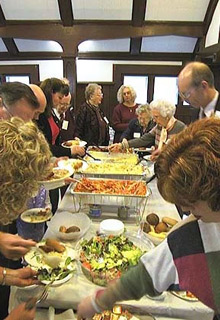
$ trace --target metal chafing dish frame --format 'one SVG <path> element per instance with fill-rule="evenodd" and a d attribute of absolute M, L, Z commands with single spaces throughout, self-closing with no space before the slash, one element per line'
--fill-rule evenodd
<path fill-rule="evenodd" d="M 73 209 L 76 213 L 82 210 L 87 210 L 92 205 L 97 205 L 115 207 L 125 207 L 131 209 L 133 209 L 135 213 L 136 221 L 138 223 L 142 222 L 144 214 L 148 199 L 151 194 L 151 189 L 147 186 L 147 190 L 146 194 L 142 196 L 133 194 L 129 195 L 125 195 L 117 194 L 119 195 L 111 194 L 106 194 L 87 192 L 76 192 L 73 190 L 77 183 L 77 182 L 70 185 L 70 191 L 73 196 Z M 118 180 L 116 179 L 101 179 L 104 180 Z M 94 180 L 101 180 L 98 178 L 91 178 Z M 144 182 L 146 181 L 140 180 Z"/>

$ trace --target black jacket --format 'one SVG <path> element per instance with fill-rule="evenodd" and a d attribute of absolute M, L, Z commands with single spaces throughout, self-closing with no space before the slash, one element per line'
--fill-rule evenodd
<path fill-rule="evenodd" d="M 149 132 L 152 128 L 156 125 L 154 121 L 152 120 L 149 122 L 147 128 L 145 132 L 143 132 L 143 128 L 140 124 L 137 118 L 131 119 L 128 125 L 128 128 L 123 132 L 120 138 L 120 142 L 121 141 L 125 138 L 125 139 L 130 140 L 136 138 L 138 138 L 134 136 L 134 133 L 140 133 L 140 137 L 145 133 Z"/>

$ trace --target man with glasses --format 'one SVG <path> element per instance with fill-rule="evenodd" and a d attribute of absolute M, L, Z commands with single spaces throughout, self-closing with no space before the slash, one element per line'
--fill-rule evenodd
<path fill-rule="evenodd" d="M 212 72 L 209 67 L 205 64 L 200 62 L 191 62 L 185 66 L 178 76 L 178 88 L 180 97 L 185 101 L 194 107 L 197 108 L 192 116 L 192 120 L 194 121 L 205 117 L 209 117 L 215 114 L 217 115 L 220 110 L 220 97 L 219 92 L 215 89 L 214 84 L 214 76 Z"/>

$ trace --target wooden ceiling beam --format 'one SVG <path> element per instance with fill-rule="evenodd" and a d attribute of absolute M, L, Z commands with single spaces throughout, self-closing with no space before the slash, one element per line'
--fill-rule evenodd
<path fill-rule="evenodd" d="M 130 53 L 131 55 L 135 55 L 139 54 L 141 50 L 142 39 L 141 37 L 139 38 L 131 38 L 130 43 Z"/>
<path fill-rule="evenodd" d="M 1 6 L 0 4 L 0 27 L 5 25 L 6 24 L 6 20 Z"/>
<path fill-rule="evenodd" d="M 63 25 L 64 26 L 72 26 L 73 24 L 73 13 L 71 0 L 58 0 L 58 3 L 60 15 Z"/>
<path fill-rule="evenodd" d="M 143 24 L 145 17 L 146 8 L 147 0 L 133 0 L 132 17 L 132 25 L 136 27 L 141 27 Z"/>
<path fill-rule="evenodd" d="M 23 39 L 50 40 L 54 40 L 61 44 L 65 54 L 77 54 L 77 45 L 83 41 L 93 39 L 93 40 L 104 39 L 134 38 L 151 36 L 174 35 L 196 37 L 202 37 L 203 33 L 203 23 L 161 22 L 145 22 L 142 27 L 134 27 L 130 25 L 94 25 L 74 25 L 71 27 L 65 27 L 58 23 L 45 23 L 47 24 L 36 23 L 31 25 L 25 23 L 17 25 L 12 24 L 0 27 L 0 37 L 10 38 L 11 37 Z"/>
<path fill-rule="evenodd" d="M 15 56 L 17 56 L 19 51 L 18 50 L 18 49 L 13 38 L 2 38 L 3 41 L 10 55 Z"/>
<path fill-rule="evenodd" d="M 1 61 L 8 60 L 50 60 L 61 59 L 62 57 L 62 53 L 58 52 L 19 52 L 16 56 L 12 55 L 8 52 L 0 52 L 0 59 Z"/>

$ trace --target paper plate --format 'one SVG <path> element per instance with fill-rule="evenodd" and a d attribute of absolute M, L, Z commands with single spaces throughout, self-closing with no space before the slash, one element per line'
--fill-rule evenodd
<path fill-rule="evenodd" d="M 86 170 L 88 168 L 88 164 L 84 161 L 80 160 L 76 159 L 68 159 L 66 160 L 60 160 L 58 163 L 58 167 L 62 169 L 66 169 L 70 170 L 69 169 L 74 171 L 75 172 L 80 172 Z M 74 168 L 75 164 L 79 162 L 80 161 L 82 162 L 82 167 L 81 167 L 78 169 L 76 169 Z"/>
<path fill-rule="evenodd" d="M 188 301 L 195 302 L 199 301 L 199 299 L 198 298 L 194 296 L 192 297 L 187 295 L 187 291 L 170 291 L 173 295 L 181 299 Z"/>
<path fill-rule="evenodd" d="M 62 177 L 55 179 L 39 181 L 39 184 L 43 185 L 47 190 L 54 189 L 58 187 L 62 186 L 62 184 L 66 178 L 70 177 L 74 172 L 72 168 L 70 167 L 63 169 L 59 168 L 61 167 L 52 168 L 54 173 L 58 172 L 56 171 L 66 170 L 66 175 L 64 172 L 64 175 Z"/>
<path fill-rule="evenodd" d="M 78 146 L 83 147 L 87 144 L 87 142 L 82 140 L 70 140 L 63 142 L 61 145 L 65 148 L 70 148 L 74 146 Z M 69 145 L 66 145 L 67 144 Z"/>
<path fill-rule="evenodd" d="M 43 209 L 45 208 L 33 208 L 28 210 L 27 210 L 22 213 L 20 217 L 24 222 L 31 223 L 40 223 L 44 222 L 48 220 L 52 217 L 52 213 L 50 209 L 49 208 Z"/>

